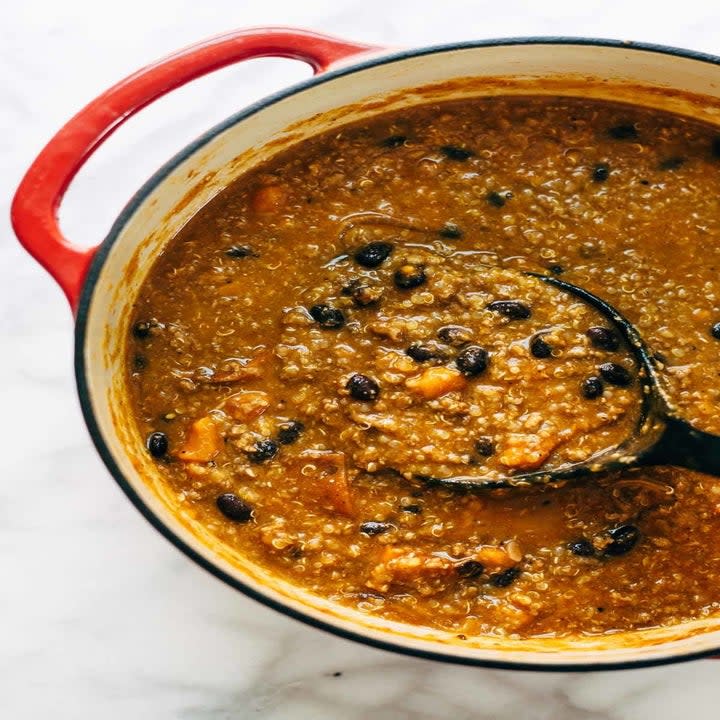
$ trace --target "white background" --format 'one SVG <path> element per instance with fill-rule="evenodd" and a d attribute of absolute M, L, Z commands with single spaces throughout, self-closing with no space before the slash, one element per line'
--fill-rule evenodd
<path fill-rule="evenodd" d="M 72 321 L 64 300 L 50 279 L 17 246 L 7 220 L 10 197 L 23 172 L 41 146 L 66 119 L 108 85 L 162 55 L 201 38 L 239 26 L 267 24 L 299 25 L 371 43 L 410 46 L 455 40 L 524 35 L 576 35 L 652 41 L 720 54 L 720 3 L 696 0 L 670 4 L 638 0 L 520 2 L 516 0 L 461 1 L 321 0 L 85 2 L 70 0 L 0 1 L 0 559 L 0 718 L 71 720 L 297 718 L 358 720 L 508 718 L 529 720 L 717 718 L 720 662 L 704 661 L 667 668 L 583 675 L 516 673 L 440 665 L 365 648 L 302 626 L 239 595 L 194 566 L 151 529 L 115 486 L 91 447 L 76 401 L 71 363 Z M 264 59 L 223 71 L 163 100 L 121 129 L 86 167 L 68 195 L 62 218 L 67 235 L 78 243 L 97 244 L 131 193 L 165 160 L 203 130 L 262 95 L 310 74 L 306 67 L 290 61 Z"/>

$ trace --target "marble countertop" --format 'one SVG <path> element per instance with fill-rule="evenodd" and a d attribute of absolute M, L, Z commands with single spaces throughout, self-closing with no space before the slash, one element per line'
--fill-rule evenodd
<path fill-rule="evenodd" d="M 214 720 L 234 718 L 380 720 L 425 719 L 623 720 L 717 717 L 720 662 L 704 661 L 653 669 L 591 674 L 546 674 L 465 668 L 408 658 L 354 644 L 302 625 L 238 594 L 193 565 L 150 527 L 115 485 L 94 451 L 79 412 L 72 371 L 72 318 L 57 287 L 17 246 L 7 220 L 10 197 L 24 169 L 56 128 L 98 92 L 143 64 L 197 39 L 241 25 L 294 24 L 374 43 L 415 45 L 481 37 L 566 34 L 652 41 L 719 53 L 720 4 L 711 1 L 685 0 L 681 6 L 648 1 L 496 1 L 266 0 L 262 2 L 126 0 L 121 3 L 30 0 L 23 3 L 0 2 L 0 338 L 0 448 L 0 717 L 15 720 L 153 719 Z M 92 160 L 70 190 L 62 215 L 63 228 L 76 243 L 98 242 L 129 196 L 155 168 L 200 132 L 257 97 L 303 77 L 309 70 L 291 61 L 262 60 L 223 71 L 161 101 L 118 132 Z"/>

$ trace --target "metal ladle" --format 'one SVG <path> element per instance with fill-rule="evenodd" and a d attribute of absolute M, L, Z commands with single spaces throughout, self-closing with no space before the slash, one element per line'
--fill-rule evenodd
<path fill-rule="evenodd" d="M 655 466 L 678 466 L 720 477 L 720 437 L 694 428 L 678 414 L 666 393 L 657 372 L 656 362 L 638 330 L 629 320 L 611 305 L 599 297 L 580 287 L 556 277 L 528 271 L 519 271 L 577 297 L 600 312 L 619 332 L 637 363 L 642 398 L 639 418 L 634 431 L 624 442 L 597 453 L 582 462 L 565 464 L 545 470 L 513 474 L 502 477 L 465 474 L 441 478 L 416 474 L 415 479 L 431 485 L 470 489 L 487 489 L 507 487 L 523 487 L 559 484 L 564 481 L 636 467 Z M 444 236 L 448 228 L 427 228 L 411 219 L 402 219 L 376 212 L 362 212 L 343 217 L 340 240 L 353 228 L 367 225 L 388 226 L 428 235 Z M 347 254 L 335 259 L 345 259 Z"/>
<path fill-rule="evenodd" d="M 523 273 L 577 297 L 600 312 L 617 329 L 637 363 L 642 398 L 639 419 L 633 433 L 622 443 L 595 454 L 582 462 L 565 464 L 549 469 L 505 476 L 460 475 L 442 478 L 421 476 L 415 478 L 429 484 L 464 489 L 488 489 L 506 487 L 524 487 L 544 485 L 635 467 L 666 465 L 676 466 L 720 476 L 720 437 L 694 428 L 677 414 L 661 383 L 653 357 L 636 327 L 616 309 L 604 300 L 582 288 L 555 277 L 532 272 Z"/>

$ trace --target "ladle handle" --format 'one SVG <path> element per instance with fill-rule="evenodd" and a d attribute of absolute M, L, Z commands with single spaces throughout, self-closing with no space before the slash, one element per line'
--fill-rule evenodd
<path fill-rule="evenodd" d="M 666 422 L 666 427 L 656 444 L 639 462 L 643 465 L 672 465 L 702 472 L 720 477 L 720 437 L 694 428 L 687 422 L 679 418 L 669 417 Z"/>

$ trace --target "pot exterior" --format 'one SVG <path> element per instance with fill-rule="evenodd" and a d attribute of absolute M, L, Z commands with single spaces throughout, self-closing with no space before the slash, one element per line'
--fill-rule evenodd
<path fill-rule="evenodd" d="M 232 586 L 285 613 L 341 635 L 387 649 L 461 663 L 530 669 L 581 670 L 650 665 L 708 655 L 720 648 L 720 618 L 701 620 L 671 628 L 624 633 L 606 637 L 516 640 L 488 636 L 461 641 L 451 634 L 384 621 L 323 600 L 267 574 L 209 536 L 169 495 L 140 442 L 129 411 L 124 371 L 125 345 L 132 305 L 152 264 L 169 240 L 201 207 L 243 172 L 298 142 L 317 133 L 382 112 L 424 102 L 491 95 L 538 94 L 586 96 L 662 108 L 720 125 L 720 59 L 668 49 L 611 42 L 552 39 L 523 39 L 465 44 L 366 56 L 363 61 L 336 68 L 248 108 L 199 139 L 151 178 L 121 214 L 93 261 L 79 304 L 76 343 L 76 371 L 82 406 L 92 437 L 112 474 L 137 507 L 160 532 L 195 561 Z"/>

